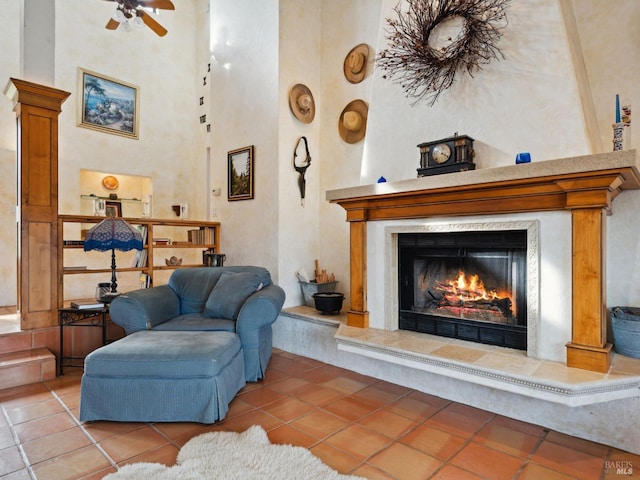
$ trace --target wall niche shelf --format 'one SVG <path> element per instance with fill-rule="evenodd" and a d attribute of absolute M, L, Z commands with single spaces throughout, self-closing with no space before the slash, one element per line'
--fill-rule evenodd
<path fill-rule="evenodd" d="M 204 266 L 202 260 L 196 250 L 207 250 L 213 253 L 220 253 L 220 223 L 191 220 L 175 220 L 123 217 L 127 222 L 141 230 L 144 242 L 144 247 L 141 253 L 135 252 L 134 262 L 124 263 L 118 262 L 116 271 L 120 273 L 129 272 L 139 272 L 148 276 L 150 286 L 154 284 L 154 272 Z M 63 307 L 70 298 L 65 298 L 64 285 L 65 276 L 70 275 L 110 274 L 109 262 L 105 262 L 99 267 L 80 265 L 84 257 L 96 252 L 84 252 L 83 233 L 106 217 L 79 215 L 58 215 L 58 243 L 60 247 L 58 255 L 58 298 L 59 308 Z M 164 256 L 183 256 L 188 259 L 180 265 L 166 265 Z M 162 251 L 163 254 L 153 255 L 156 250 Z M 65 252 L 71 253 L 72 258 L 65 257 Z"/>

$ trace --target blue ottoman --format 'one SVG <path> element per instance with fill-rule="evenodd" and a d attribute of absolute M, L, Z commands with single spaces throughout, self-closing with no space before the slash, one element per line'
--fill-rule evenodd
<path fill-rule="evenodd" d="M 225 417 L 229 404 L 239 390 L 245 385 L 244 362 L 239 338 L 234 332 L 218 331 L 139 331 L 91 352 L 86 358 L 81 385 L 80 421 L 104 420 L 130 422 L 189 422 L 212 423 Z"/>

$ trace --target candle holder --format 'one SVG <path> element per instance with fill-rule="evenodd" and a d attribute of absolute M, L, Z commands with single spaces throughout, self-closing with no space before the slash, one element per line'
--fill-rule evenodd
<path fill-rule="evenodd" d="M 624 122 L 617 122 L 612 125 L 613 131 L 613 151 L 618 151 L 623 150 L 623 146 L 624 140 L 623 141 Z"/>

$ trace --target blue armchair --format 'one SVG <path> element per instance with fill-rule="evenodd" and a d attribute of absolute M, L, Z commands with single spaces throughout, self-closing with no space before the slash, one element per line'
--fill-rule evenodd
<path fill-rule="evenodd" d="M 282 288 L 272 283 L 269 271 L 262 267 L 250 266 L 232 266 L 228 267 L 202 267 L 174 270 L 167 285 L 133 291 L 116 297 L 111 303 L 109 312 L 112 321 L 122 327 L 127 335 L 142 330 L 167 331 L 233 331 L 239 336 L 243 352 L 246 381 L 256 381 L 263 378 L 272 352 L 272 325 L 277 318 L 285 300 L 285 294 Z"/>

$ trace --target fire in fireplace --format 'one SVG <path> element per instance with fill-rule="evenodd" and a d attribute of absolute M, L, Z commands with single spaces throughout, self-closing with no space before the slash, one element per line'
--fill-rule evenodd
<path fill-rule="evenodd" d="M 409 330 L 526 350 L 527 346 L 527 289 L 526 260 L 527 230 L 505 230 L 498 231 L 427 233 L 402 233 L 398 235 L 399 271 L 399 328 Z"/>

